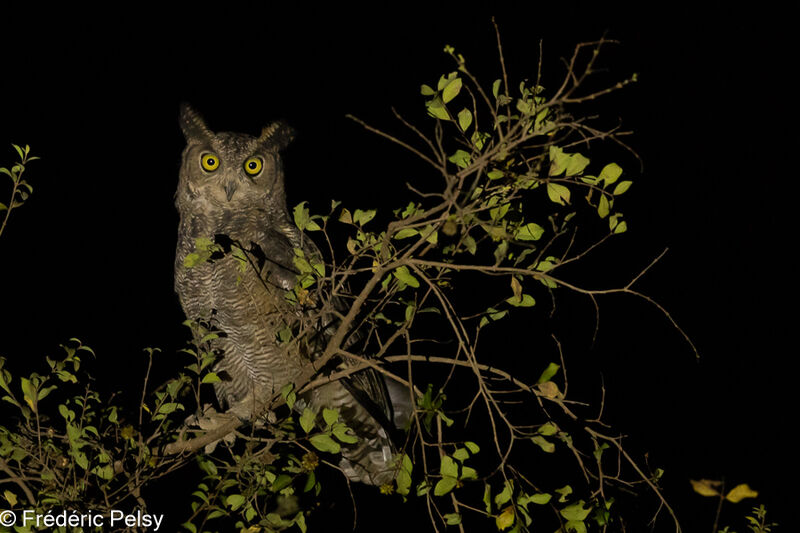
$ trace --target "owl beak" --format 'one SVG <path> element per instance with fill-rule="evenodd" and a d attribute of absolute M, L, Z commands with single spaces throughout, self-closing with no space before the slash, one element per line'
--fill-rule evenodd
<path fill-rule="evenodd" d="M 232 198 L 232 197 L 236 190 L 236 183 L 232 181 L 229 181 L 225 186 L 225 190 L 227 199 L 229 202 Z"/>

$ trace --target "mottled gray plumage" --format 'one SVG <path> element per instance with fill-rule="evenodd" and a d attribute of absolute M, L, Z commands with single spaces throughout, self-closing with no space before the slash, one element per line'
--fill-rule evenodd
<path fill-rule="evenodd" d="M 331 324 L 318 324 L 314 342 L 298 343 L 289 348 L 279 342 L 277 334 L 280 329 L 308 319 L 309 312 L 287 301 L 285 291 L 293 289 L 297 280 L 293 260 L 296 248 L 302 250 L 306 257 L 319 257 L 319 252 L 310 240 L 294 225 L 287 210 L 280 152 L 291 140 L 292 132 L 284 123 L 275 123 L 264 129 L 259 137 L 236 133 L 213 133 L 194 110 L 185 105 L 181 109 L 180 124 L 187 141 L 183 156 L 176 199 L 180 220 L 175 268 L 175 287 L 187 318 L 209 322 L 225 334 L 213 342 L 223 355 L 216 369 L 224 380 L 214 386 L 221 404 L 242 419 L 251 419 L 274 393 L 296 378 L 302 368 L 325 344 Z M 381 375 L 371 370 L 356 374 L 346 382 L 337 381 L 312 390 L 299 402 L 319 412 L 323 407 L 338 408 L 344 421 L 356 432 L 360 443 L 343 447 L 342 468 L 351 479 L 373 484 L 384 483 L 392 479 L 391 456 L 393 448 L 385 426 L 408 414 L 408 401 L 393 388 L 391 396 Z M 220 240 L 219 235 L 248 252 L 246 266 L 232 254 L 186 268 L 186 257 L 197 252 L 197 238 Z M 318 322 L 331 322 L 333 314 L 317 314 Z M 398 403 L 399 409 L 393 410 L 393 401 Z"/>

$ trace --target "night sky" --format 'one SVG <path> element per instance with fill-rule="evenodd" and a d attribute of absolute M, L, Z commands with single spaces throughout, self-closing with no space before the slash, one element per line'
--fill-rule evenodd
<path fill-rule="evenodd" d="M 627 296 L 601 300 L 601 330 L 593 345 L 591 305 L 585 298 L 566 297 L 562 305 L 586 322 L 572 325 L 574 358 L 587 364 L 587 386 L 599 388 L 601 374 L 608 392 L 607 414 L 639 456 L 649 450 L 651 464 L 663 467 L 688 531 L 710 531 L 714 504 L 690 493 L 688 478 L 724 478 L 731 485 L 745 481 L 758 491 L 773 519 L 790 527 L 790 493 L 783 491 L 789 464 L 796 463 L 786 432 L 796 421 L 789 368 L 798 351 L 790 336 L 796 328 L 795 282 L 789 258 L 797 177 L 791 157 L 798 151 L 796 85 L 788 77 L 797 64 L 786 12 L 750 12 L 721 2 L 703 8 L 670 6 L 670 10 L 604 9 L 567 1 L 557 8 L 507 6 L 490 13 L 428 2 L 362 9 L 184 8 L 185 14 L 167 14 L 132 2 L 129 8 L 8 11 L 1 7 L 0 164 L 9 166 L 16 156 L 9 143 L 28 144 L 42 160 L 31 164 L 27 176 L 36 191 L 27 204 L 15 212 L 0 242 L 0 354 L 14 360 L 42 358 L 72 336 L 96 350 L 103 373 L 116 389 L 139 383 L 130 374 L 142 366 L 142 348 L 156 345 L 169 355 L 186 342 L 183 317 L 171 284 L 178 215 L 173 204 L 183 140 L 177 121 L 179 101 L 188 101 L 204 115 L 211 129 L 257 133 L 269 120 L 285 119 L 299 134 L 284 156 L 290 207 L 304 199 L 323 212 L 333 197 L 355 207 L 397 208 L 411 199 L 403 184 L 428 171 L 414 159 L 345 118 L 348 112 L 395 134 L 404 134 L 390 108 L 425 122 L 420 86 L 455 68 L 442 46 L 452 44 L 488 85 L 498 74 L 492 15 L 501 29 L 509 72 L 517 79 L 534 78 L 540 38 L 551 87 L 560 81 L 561 62 L 578 42 L 605 37 L 621 41 L 601 56 L 605 81 L 637 74 L 640 81 L 590 108 L 634 133 L 625 140 L 641 157 L 609 150 L 636 183 L 623 199 L 629 231 L 604 253 L 616 263 L 599 267 L 592 287 L 607 286 L 641 270 L 666 247 L 670 252 L 641 280 L 641 290 L 665 306 L 698 347 L 700 359 L 652 306 Z"/>

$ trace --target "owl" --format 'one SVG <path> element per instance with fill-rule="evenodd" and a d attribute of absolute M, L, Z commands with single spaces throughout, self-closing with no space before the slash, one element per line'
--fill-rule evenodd
<path fill-rule="evenodd" d="M 265 127 L 259 136 L 211 131 L 197 112 L 184 103 L 180 111 L 180 125 L 186 140 L 175 200 L 180 217 L 175 268 L 175 288 L 187 318 L 209 323 L 222 334 L 211 342 L 221 355 L 215 370 L 222 380 L 214 384 L 220 406 L 242 419 L 252 421 L 271 397 L 299 375 L 302 368 L 321 354 L 341 314 L 325 310 L 320 302 L 301 305 L 286 296 L 295 288 L 299 274 L 295 265 L 295 256 L 319 260 L 320 252 L 289 216 L 280 153 L 292 139 L 292 130 L 280 121 Z M 355 432 L 359 442 L 343 445 L 340 467 L 351 480 L 376 485 L 390 482 L 394 475 L 392 458 L 396 448 L 391 437 L 410 412 L 409 392 L 387 382 L 381 374 L 369 369 L 311 390 L 299 398 L 295 408 L 308 407 L 318 413 L 324 408 L 337 408 L 343 421 Z M 302 332 L 303 342 L 286 342 L 280 336 L 286 332 Z M 209 257 L 210 252 L 221 248 L 228 252 Z"/>

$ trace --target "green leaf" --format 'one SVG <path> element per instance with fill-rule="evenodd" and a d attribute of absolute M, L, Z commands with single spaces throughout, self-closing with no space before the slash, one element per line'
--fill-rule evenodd
<path fill-rule="evenodd" d="M 494 221 L 498 221 L 505 217 L 505 216 L 509 211 L 511 206 L 510 203 L 505 202 L 499 206 L 491 209 L 489 211 L 491 219 Z M 497 229 L 504 233 L 504 229 L 498 226 L 497 225 Z"/>
<path fill-rule="evenodd" d="M 316 477 L 313 471 L 309 472 L 305 483 L 302 490 L 305 493 L 309 492 L 313 489 L 316 484 Z"/>
<path fill-rule="evenodd" d="M 221 382 L 221 378 L 214 372 L 210 372 L 203 377 L 201 381 L 202 384 Z"/>
<path fill-rule="evenodd" d="M 485 506 L 486 513 L 489 514 L 491 513 L 491 486 L 487 483 L 485 483 L 483 498 L 482 500 Z"/>
<path fill-rule="evenodd" d="M 469 450 L 472 455 L 477 454 L 480 450 L 479 446 L 475 443 L 470 441 L 468 441 L 464 443 L 465 447 Z"/>
<path fill-rule="evenodd" d="M 300 529 L 301 533 L 307 533 L 307 526 L 304 513 L 302 511 L 297 514 L 293 520 L 293 523 Z"/>
<path fill-rule="evenodd" d="M 437 414 L 438 418 L 439 418 L 449 427 L 453 425 L 454 421 L 442 412 L 440 410 Z"/>
<path fill-rule="evenodd" d="M 528 223 L 519 228 L 514 236 L 518 240 L 526 241 L 539 240 L 544 232 L 544 228 L 535 223 Z"/>
<path fill-rule="evenodd" d="M 403 228 L 394 235 L 394 239 L 400 240 L 414 236 L 420 232 L 414 228 Z"/>
<path fill-rule="evenodd" d="M 232 510 L 236 510 L 243 505 L 245 501 L 245 497 L 240 494 L 233 494 L 226 497 L 226 506 Z"/>
<path fill-rule="evenodd" d="M 403 282 L 407 285 L 416 288 L 420 286 L 419 282 L 409 271 L 408 266 L 399 266 L 392 274 L 399 280 Z"/>
<path fill-rule="evenodd" d="M 587 533 L 588 531 L 584 522 L 580 521 L 570 520 L 565 523 L 565 531 L 572 533 Z"/>
<path fill-rule="evenodd" d="M 309 210 L 305 207 L 306 201 L 303 201 L 295 206 L 293 210 L 293 215 L 294 221 L 296 226 L 302 230 L 309 221 L 310 219 Z"/>
<path fill-rule="evenodd" d="M 544 505 L 548 503 L 552 499 L 552 495 L 545 493 L 539 493 L 531 496 L 530 501 L 538 505 Z"/>
<path fill-rule="evenodd" d="M 467 168 L 472 162 L 471 154 L 463 150 L 458 149 L 454 154 L 448 157 L 448 161 L 452 162 L 461 168 Z"/>
<path fill-rule="evenodd" d="M 353 434 L 349 433 L 350 429 L 346 425 L 339 423 L 333 425 L 332 430 L 332 434 L 340 441 L 347 444 L 354 444 L 358 442 L 358 437 Z"/>
<path fill-rule="evenodd" d="M 737 503 L 743 499 L 748 498 L 755 498 L 758 496 L 758 492 L 753 490 L 746 484 L 740 484 L 735 487 L 729 491 L 725 498 L 727 500 L 733 503 Z"/>
<path fill-rule="evenodd" d="M 425 96 L 430 96 L 434 95 L 436 91 L 432 88 L 426 84 L 422 84 L 421 87 L 420 93 Z"/>
<path fill-rule="evenodd" d="M 558 501 L 562 503 L 566 502 L 568 496 L 572 494 L 573 490 L 570 485 L 566 485 L 563 487 L 555 490 L 560 496 Z"/>
<path fill-rule="evenodd" d="M 169 414 L 177 410 L 183 410 L 183 405 L 175 402 L 168 402 L 161 405 L 156 413 L 163 414 Z"/>
<path fill-rule="evenodd" d="M 496 526 L 498 530 L 502 531 L 510 527 L 514 524 L 515 519 L 514 510 L 513 506 L 507 506 L 496 518 Z"/>
<path fill-rule="evenodd" d="M 75 415 L 74 411 L 67 408 L 63 403 L 58 406 L 58 411 L 67 422 L 70 422 L 74 420 Z"/>
<path fill-rule="evenodd" d="M 531 307 L 535 305 L 535 299 L 531 295 L 523 294 L 519 296 L 513 296 L 507 299 L 506 298 L 506 302 L 513 306 L 518 307 Z"/>
<path fill-rule="evenodd" d="M 463 238 L 463 243 L 465 250 L 474 256 L 477 251 L 477 243 L 473 237 L 468 235 Z"/>
<path fill-rule="evenodd" d="M 616 196 L 620 195 L 624 193 L 629 189 L 633 182 L 631 181 L 620 181 L 616 186 L 613 191 L 613 195 Z"/>
<path fill-rule="evenodd" d="M 316 418 L 316 414 L 309 408 L 305 408 L 299 420 L 300 425 L 303 430 L 307 434 L 312 431 L 314 427 Z"/>
<path fill-rule="evenodd" d="M 34 404 L 37 400 L 37 392 L 35 386 L 31 382 L 31 381 L 24 377 L 21 377 L 21 388 L 23 392 L 24 399 L 31 409 L 34 409 Z"/>
<path fill-rule="evenodd" d="M 541 426 L 537 429 L 537 433 L 546 436 L 552 436 L 558 432 L 558 428 L 555 424 L 551 422 L 547 422 Z"/>
<path fill-rule="evenodd" d="M 460 479 L 464 480 L 477 479 L 477 471 L 473 468 L 466 466 L 462 466 Z"/>
<path fill-rule="evenodd" d="M 462 462 L 468 459 L 469 457 L 469 453 L 466 448 L 458 448 L 453 454 L 453 458 L 457 459 L 457 460 Z"/>
<path fill-rule="evenodd" d="M 604 167 L 598 176 L 598 181 L 602 179 L 605 183 L 605 185 L 609 185 L 615 183 L 622 173 L 622 170 L 620 166 L 615 163 L 610 163 Z"/>
<path fill-rule="evenodd" d="M 622 221 L 618 223 L 614 229 L 614 233 L 617 234 L 624 233 L 627 229 L 627 225 L 625 221 Z"/>
<path fill-rule="evenodd" d="M 363 210 L 357 209 L 353 215 L 353 222 L 362 226 L 368 222 L 373 219 L 376 214 L 376 210 Z"/>
<path fill-rule="evenodd" d="M 556 146 L 550 146 L 549 151 L 549 156 L 551 163 L 549 174 L 551 176 L 557 176 L 565 171 L 571 159 L 569 154 L 564 153 L 562 149 Z"/>
<path fill-rule="evenodd" d="M 591 161 L 580 153 L 576 153 L 572 154 L 566 168 L 566 176 L 573 176 L 581 173 L 589 163 Z"/>
<path fill-rule="evenodd" d="M 459 126 L 462 131 L 466 131 L 472 123 L 473 118 L 472 114 L 470 110 L 465 108 L 458 113 L 457 118 Z"/>
<path fill-rule="evenodd" d="M 323 408 L 323 418 L 327 425 L 330 426 L 337 422 L 339 418 L 339 410 L 335 409 Z"/>
<path fill-rule="evenodd" d="M 588 508 L 584 508 L 584 501 L 582 500 L 570 505 L 559 511 L 562 517 L 569 521 L 582 521 L 586 519 L 591 511 L 591 507 Z"/>
<path fill-rule="evenodd" d="M 496 495 L 494 499 L 495 503 L 498 507 L 503 505 L 511 499 L 513 492 L 513 486 L 510 481 L 505 481 L 504 487 L 502 491 Z"/>
<path fill-rule="evenodd" d="M 552 201 L 561 205 L 565 205 L 570 203 L 570 190 L 565 186 L 557 183 L 547 182 L 547 193 L 551 201 Z"/>
<path fill-rule="evenodd" d="M 497 169 L 494 169 L 488 172 L 487 173 L 487 177 L 491 180 L 495 180 L 504 177 L 505 173 L 501 170 Z"/>
<path fill-rule="evenodd" d="M 452 457 L 446 455 L 442 457 L 440 471 L 443 476 L 448 476 L 456 478 L 458 477 L 458 467 L 456 463 Z"/>
<path fill-rule="evenodd" d="M 0 211 L 3 211 L 8 209 L 8 207 L 4 204 L 0 202 Z"/>
<path fill-rule="evenodd" d="M 38 401 L 42 401 L 45 397 L 49 395 L 49 393 L 58 388 L 57 387 L 56 385 L 52 385 L 54 386 L 51 386 L 40 389 L 38 396 Z"/>
<path fill-rule="evenodd" d="M 396 476 L 397 492 L 398 493 L 404 496 L 408 495 L 412 480 L 411 476 L 413 468 L 413 463 L 407 454 L 403 454 L 401 465 Z"/>
<path fill-rule="evenodd" d="M 328 435 L 323 434 L 313 436 L 309 439 L 311 444 L 320 451 L 325 452 L 334 453 L 339 453 L 341 449 L 340 444 L 335 441 Z"/>
<path fill-rule="evenodd" d="M 472 144 L 474 145 L 477 150 L 482 150 L 484 146 L 486 141 L 492 137 L 489 134 L 484 132 L 480 132 L 476 129 L 473 133 L 470 139 Z"/>
<path fill-rule="evenodd" d="M 610 203 L 608 199 L 605 194 L 601 194 L 597 210 L 598 214 L 601 218 L 605 218 L 609 214 L 610 210 Z"/>
<path fill-rule="evenodd" d="M 348 209 L 344 208 L 343 208 L 339 215 L 338 220 L 343 223 L 350 224 L 354 223 L 353 222 L 352 215 Z"/>
<path fill-rule="evenodd" d="M 434 245 L 438 243 L 438 231 L 434 231 L 432 225 L 427 225 L 420 233 L 427 235 L 426 241 Z"/>
<path fill-rule="evenodd" d="M 84 470 L 88 470 L 88 460 L 85 454 L 81 452 L 79 452 L 74 456 L 75 462 L 79 466 Z"/>
<path fill-rule="evenodd" d="M 449 477 L 445 477 L 438 481 L 434 488 L 434 496 L 442 496 L 450 492 L 457 486 L 458 482 L 457 478 Z"/>
<path fill-rule="evenodd" d="M 294 383 L 286 383 L 282 388 L 280 392 L 281 396 L 286 402 L 287 406 L 291 409 L 293 409 L 296 399 L 296 393 L 294 390 Z"/>
<path fill-rule="evenodd" d="M 112 465 L 99 466 L 99 465 L 92 469 L 92 472 L 100 478 L 105 480 L 109 480 L 113 478 L 114 472 Z"/>
<path fill-rule="evenodd" d="M 292 477 L 286 474 L 281 474 L 275 479 L 270 488 L 271 492 L 279 492 L 290 485 L 291 485 L 292 481 Z"/>
<path fill-rule="evenodd" d="M 501 79 L 497 79 L 493 82 L 492 87 L 492 93 L 495 99 L 497 99 L 498 98 L 499 90 L 501 82 Z"/>
<path fill-rule="evenodd" d="M 549 453 L 553 453 L 555 450 L 555 445 L 551 442 L 541 436 L 538 435 L 531 438 L 532 442 L 540 447 L 544 452 Z"/>
<path fill-rule="evenodd" d="M 447 109 L 439 96 L 438 96 L 433 99 L 427 102 L 426 106 L 428 113 L 438 119 L 447 121 L 451 120 L 449 113 Z"/>
<path fill-rule="evenodd" d="M 456 97 L 460 91 L 462 87 L 462 81 L 460 78 L 456 77 L 449 82 L 444 88 L 442 94 L 442 99 L 444 103 L 448 103 Z"/>
<path fill-rule="evenodd" d="M 12 492 L 8 490 L 5 490 L 3 494 L 4 497 L 12 507 L 16 506 L 18 501 L 17 496 Z"/>
<path fill-rule="evenodd" d="M 560 369 L 560 365 L 551 362 L 542 373 L 538 379 L 536 384 L 540 384 L 550 380 L 558 371 Z"/>
<path fill-rule="evenodd" d="M 535 103 L 531 100 L 526 100 L 521 98 L 517 100 L 516 105 L 516 109 L 521 113 L 526 115 L 530 115 L 534 113 L 535 109 Z"/>
<path fill-rule="evenodd" d="M 605 450 L 609 448 L 609 447 L 608 443 L 603 443 L 603 444 L 597 447 L 596 448 L 593 452 L 593 456 L 599 461 L 601 458 L 604 451 Z"/>
<path fill-rule="evenodd" d="M 447 525 L 457 525 L 461 523 L 462 519 L 460 513 L 450 513 L 443 515 L 443 517 Z"/>

